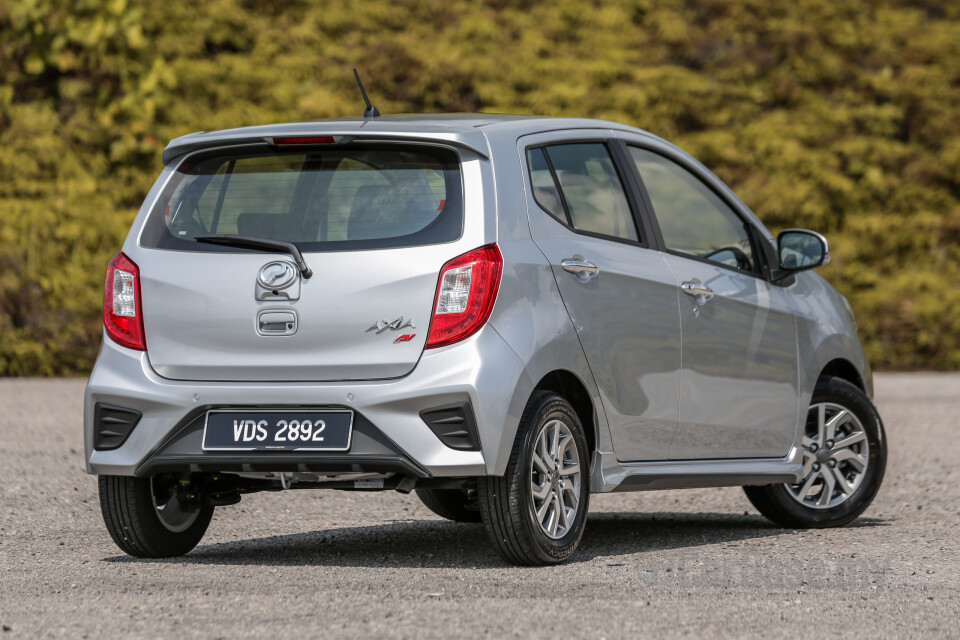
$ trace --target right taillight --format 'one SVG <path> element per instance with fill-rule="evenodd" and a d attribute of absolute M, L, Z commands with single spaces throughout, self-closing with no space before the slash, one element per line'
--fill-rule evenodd
<path fill-rule="evenodd" d="M 103 319 L 106 332 L 111 339 L 121 345 L 132 349 L 146 350 L 143 328 L 139 273 L 138 266 L 124 254 L 120 252 L 108 265 L 105 284 L 103 308 Z"/>
<path fill-rule="evenodd" d="M 473 250 L 449 261 L 441 269 L 427 341 L 426 348 L 436 348 L 460 341 L 476 332 L 489 318 L 497 295 L 502 269 L 502 257 L 496 245 L 490 244 Z"/>

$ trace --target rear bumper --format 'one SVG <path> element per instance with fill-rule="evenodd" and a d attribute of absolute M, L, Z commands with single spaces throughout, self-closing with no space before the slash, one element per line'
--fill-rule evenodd
<path fill-rule="evenodd" d="M 314 472 L 324 474 L 347 473 L 394 473 L 419 478 L 431 477 L 431 473 L 419 465 L 360 413 L 354 413 L 352 440 L 349 452 L 291 452 L 269 451 L 252 452 L 240 451 L 202 451 L 202 441 L 207 410 L 219 407 L 200 407 L 191 413 L 172 431 L 172 435 L 135 470 L 135 476 L 150 476 L 162 472 Z"/>
<path fill-rule="evenodd" d="M 123 348 L 106 338 L 85 392 L 84 433 L 87 473 L 117 475 L 150 475 L 159 471 L 314 471 L 318 472 L 391 471 L 417 477 L 485 476 L 495 473 L 504 438 L 513 439 L 519 416 L 511 415 L 511 401 L 525 374 L 521 360 L 489 325 L 463 343 L 425 352 L 415 369 L 404 378 L 376 381 L 328 383 L 282 382 L 253 383 L 168 380 L 157 375 L 150 366 L 148 354 Z M 355 441 L 346 453 L 243 453 L 202 451 L 200 434 L 206 409 L 217 407 L 349 408 L 355 411 Z M 418 414 L 427 408 L 469 402 L 474 411 L 481 446 L 479 451 L 456 450 L 445 445 Z M 143 416 L 121 446 L 111 450 L 94 449 L 94 408 L 98 402 L 139 411 Z"/>

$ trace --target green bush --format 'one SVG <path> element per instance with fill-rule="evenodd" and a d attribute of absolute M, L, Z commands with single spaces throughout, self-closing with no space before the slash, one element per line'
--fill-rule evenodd
<path fill-rule="evenodd" d="M 205 3 L 104 0 L 6 0 L 0 11 L 0 375 L 63 375 L 89 371 L 99 345 L 102 281 L 106 263 L 119 248 L 137 208 L 160 168 L 159 153 L 170 138 L 189 132 L 260 123 L 357 115 L 363 110 L 349 68 L 357 65 L 383 113 L 455 111 L 515 112 L 608 118 L 639 126 L 686 147 L 726 180 L 772 229 L 801 225 L 829 234 L 835 261 L 821 272 L 851 300 L 870 359 L 877 367 L 948 369 L 960 367 L 960 144 L 960 6 L 943 1 L 713 0 L 516 1 L 408 0 L 321 3 L 214 0 Z"/>

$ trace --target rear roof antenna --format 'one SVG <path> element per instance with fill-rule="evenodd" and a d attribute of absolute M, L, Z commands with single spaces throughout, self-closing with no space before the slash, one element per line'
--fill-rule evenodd
<path fill-rule="evenodd" d="M 361 92 L 363 98 L 366 104 L 366 108 L 363 115 L 365 120 L 377 119 L 381 115 L 378 109 L 372 105 L 368 97 L 356 68 L 353 69 L 353 70 Z"/>

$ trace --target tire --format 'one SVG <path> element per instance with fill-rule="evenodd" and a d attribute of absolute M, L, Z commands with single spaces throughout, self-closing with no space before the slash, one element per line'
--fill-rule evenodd
<path fill-rule="evenodd" d="M 775 523 L 788 528 L 823 528 L 844 526 L 859 517 L 870 505 L 881 485 L 884 476 L 887 456 L 884 428 L 879 415 L 870 400 L 859 388 L 841 378 L 826 378 L 817 383 L 812 397 L 803 448 L 805 476 L 800 483 L 743 487 L 747 497 L 760 513 Z M 818 406 L 825 406 L 825 415 L 836 417 L 842 409 L 854 414 L 852 418 L 840 416 L 838 420 L 848 419 L 847 425 L 839 421 L 837 428 L 843 430 L 842 439 L 830 440 L 828 431 L 821 438 L 818 427 L 820 422 L 830 423 L 831 419 L 823 420 L 817 416 Z M 866 467 L 857 474 L 859 465 L 846 451 L 852 451 L 858 461 L 866 461 Z M 833 484 L 827 486 L 825 477 L 828 473 L 834 475 Z M 841 447 L 842 443 L 858 439 L 858 443 Z M 844 488 L 856 485 L 851 492 Z M 820 490 L 810 496 L 807 491 Z M 807 480 L 813 483 L 805 490 Z M 838 463 L 840 455 L 847 459 Z M 841 486 L 841 478 L 847 483 Z"/>
<path fill-rule="evenodd" d="M 551 392 L 537 392 L 530 399 L 522 417 L 504 476 L 480 478 L 478 484 L 480 512 L 489 537 L 496 551 L 507 561 L 514 564 L 532 566 L 557 564 L 566 560 L 574 553 L 584 532 L 590 497 L 589 476 L 589 450 L 582 425 L 571 405 L 561 397 Z M 559 454 L 544 453 L 542 466 L 534 463 L 534 455 L 545 446 Z M 573 505 L 573 497 L 578 497 L 572 519 L 568 519 L 568 505 Z M 545 497 L 534 497 L 533 482 L 545 493 Z M 536 502 L 541 504 L 543 519 L 537 519 Z M 574 459 L 578 465 L 578 474 L 573 474 Z M 557 458 L 561 458 L 558 467 L 552 463 Z M 540 437 L 548 430 L 546 442 Z M 563 445 L 556 447 L 551 444 L 554 440 Z M 549 473 L 542 471 L 549 467 L 554 470 Z"/>
<path fill-rule="evenodd" d="M 471 499 L 466 490 L 456 489 L 417 489 L 416 493 L 425 506 L 437 515 L 448 520 L 461 523 L 481 523 L 481 516 L 475 498 Z"/>
<path fill-rule="evenodd" d="M 194 548 L 200 541 L 210 523 L 214 507 L 183 507 L 176 498 L 177 478 L 171 477 L 138 478 L 121 476 L 99 476 L 99 495 L 102 514 L 108 531 L 119 548 L 129 555 L 144 558 L 164 558 L 184 555 Z M 163 503 L 163 507 L 177 513 L 179 517 L 170 516 L 165 519 L 157 503 Z M 167 500 L 154 501 L 156 495 L 164 496 Z"/>

